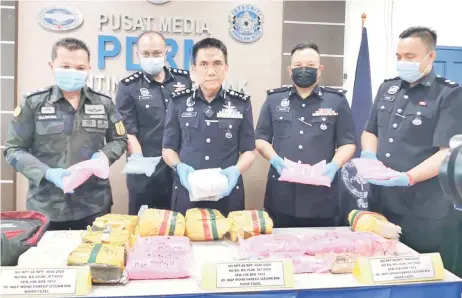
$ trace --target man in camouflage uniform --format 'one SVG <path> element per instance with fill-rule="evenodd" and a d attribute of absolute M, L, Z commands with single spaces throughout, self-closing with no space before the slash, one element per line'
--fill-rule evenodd
<path fill-rule="evenodd" d="M 27 209 L 42 212 L 50 218 L 50 230 L 85 229 L 96 217 L 110 212 L 112 204 L 112 195 L 109 180 L 92 176 L 83 184 L 70 193 L 63 193 L 63 177 L 71 174 L 65 169 L 79 162 L 104 154 L 111 164 L 121 157 L 127 148 L 127 138 L 121 115 L 117 111 L 110 97 L 99 93 L 89 88 L 85 84 L 90 67 L 89 63 L 90 53 L 86 45 L 81 40 L 66 38 L 59 41 L 53 46 L 50 66 L 56 78 L 56 85 L 38 91 L 26 96 L 24 102 L 14 110 L 14 117 L 9 128 L 5 156 L 8 163 L 29 179 L 29 190 L 27 200 Z"/>

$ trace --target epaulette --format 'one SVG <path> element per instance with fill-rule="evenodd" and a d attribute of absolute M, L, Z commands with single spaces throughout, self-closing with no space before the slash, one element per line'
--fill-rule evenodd
<path fill-rule="evenodd" d="M 134 82 L 140 79 L 143 75 L 144 74 L 140 71 L 132 74 L 121 80 L 121 83 L 128 86 L 129 85 L 133 82 Z"/>
<path fill-rule="evenodd" d="M 91 91 L 91 92 L 96 94 L 107 98 L 111 100 L 113 99 L 107 94 L 105 94 L 101 92 L 95 90 L 89 87 L 88 86 L 88 90 Z"/>
<path fill-rule="evenodd" d="M 385 79 L 384 82 L 394 81 L 397 80 L 401 80 L 401 79 L 398 75 L 397 77 Z"/>
<path fill-rule="evenodd" d="M 179 75 L 188 76 L 190 75 L 189 71 L 181 69 L 171 68 L 168 69 L 175 75 L 177 74 Z"/>
<path fill-rule="evenodd" d="M 172 92 L 171 95 L 173 100 L 174 99 L 182 97 L 182 95 L 189 94 L 191 94 L 195 91 L 192 89 L 187 89 L 180 91 L 176 92 Z"/>
<path fill-rule="evenodd" d="M 436 76 L 435 80 L 439 82 L 444 84 L 445 85 L 452 87 L 456 87 L 460 85 L 459 84 L 455 82 L 445 78 L 441 76 Z"/>
<path fill-rule="evenodd" d="M 225 89 L 224 91 L 226 95 L 228 95 L 234 98 L 236 98 L 241 99 L 245 101 L 245 100 L 249 99 L 249 95 L 246 95 L 242 93 L 229 89 Z"/>
<path fill-rule="evenodd" d="M 290 85 L 287 85 L 283 86 L 279 88 L 267 90 L 267 95 L 273 94 L 276 93 L 288 91 L 292 86 Z"/>
<path fill-rule="evenodd" d="M 332 87 L 321 86 L 321 88 L 323 91 L 327 91 L 328 92 L 337 94 L 344 95 L 348 92 L 347 91 L 343 89 L 331 88 Z"/>
<path fill-rule="evenodd" d="M 24 98 L 27 98 L 32 96 L 37 95 L 44 93 L 49 92 L 53 86 L 48 86 L 50 87 L 42 88 L 41 88 L 32 92 L 27 92 L 25 95 L 24 93 Z"/>

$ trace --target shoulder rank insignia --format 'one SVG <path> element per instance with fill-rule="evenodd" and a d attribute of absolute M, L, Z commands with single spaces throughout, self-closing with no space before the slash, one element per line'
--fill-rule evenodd
<path fill-rule="evenodd" d="M 120 121 L 119 121 L 114 124 L 115 126 L 116 131 L 117 135 L 121 136 L 125 134 L 126 132 L 125 126 L 124 125 L 121 119 Z"/>
<path fill-rule="evenodd" d="M 171 93 L 172 97 L 172 99 L 183 97 L 181 96 L 187 94 L 192 94 L 194 90 L 190 89 L 186 89 L 181 91 Z"/>
<path fill-rule="evenodd" d="M 52 86 L 48 86 L 50 87 L 42 88 L 41 88 L 32 92 L 29 92 L 25 94 L 24 95 L 25 98 L 36 95 L 41 94 L 47 92 L 51 90 Z"/>
<path fill-rule="evenodd" d="M 234 98 L 238 98 L 243 100 L 247 100 L 251 97 L 248 95 L 246 95 L 242 93 L 229 89 L 225 89 L 224 91 L 226 95 L 228 95 Z"/>
<path fill-rule="evenodd" d="M 91 92 L 96 94 L 107 98 L 112 100 L 112 99 L 109 95 L 95 90 L 89 87 L 88 88 L 90 92 L 91 90 Z"/>
<path fill-rule="evenodd" d="M 384 82 L 394 81 L 397 80 L 401 80 L 401 79 L 398 75 L 397 77 L 385 79 Z"/>
<path fill-rule="evenodd" d="M 171 68 L 169 68 L 170 72 L 175 75 L 178 74 L 178 75 L 189 76 L 189 71 L 181 69 Z"/>
<path fill-rule="evenodd" d="M 321 86 L 321 89 L 324 91 L 337 94 L 341 95 L 345 95 L 347 92 L 346 90 L 342 89 L 333 88 L 329 87 Z"/>
<path fill-rule="evenodd" d="M 459 86 L 459 84 L 455 82 L 445 78 L 441 76 L 438 76 L 434 79 L 441 83 L 443 83 L 443 84 L 451 87 L 455 87 Z"/>
<path fill-rule="evenodd" d="M 274 93 L 278 93 L 282 92 L 289 91 L 289 89 L 293 86 L 289 85 L 285 85 L 279 88 L 267 90 L 267 95 L 273 94 Z"/>
<path fill-rule="evenodd" d="M 123 85 L 128 85 L 135 81 L 136 81 L 142 77 L 143 75 L 144 74 L 140 71 L 135 73 L 134 73 L 121 80 L 121 83 L 125 84 Z"/>

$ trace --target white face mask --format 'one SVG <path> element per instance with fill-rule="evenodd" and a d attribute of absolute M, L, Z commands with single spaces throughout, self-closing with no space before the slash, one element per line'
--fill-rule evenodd
<path fill-rule="evenodd" d="M 160 57 L 146 58 L 143 57 L 139 59 L 141 63 L 140 63 L 142 70 L 151 75 L 156 75 L 162 71 L 164 66 L 165 66 L 165 61 L 164 57 Z"/>
<path fill-rule="evenodd" d="M 401 79 L 409 83 L 413 83 L 417 81 L 424 76 L 425 71 L 427 70 L 430 65 L 422 72 L 420 70 L 420 64 L 427 58 L 430 53 L 428 53 L 420 62 L 400 61 L 397 62 L 397 70 L 399 75 Z"/>

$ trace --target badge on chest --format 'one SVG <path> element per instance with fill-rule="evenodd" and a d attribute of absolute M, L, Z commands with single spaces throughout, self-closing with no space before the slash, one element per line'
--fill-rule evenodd
<path fill-rule="evenodd" d="M 336 116 L 339 114 L 336 111 L 330 108 L 320 108 L 311 115 L 314 116 Z"/>
<path fill-rule="evenodd" d="M 139 99 L 140 101 L 147 100 L 151 100 L 152 98 L 152 96 L 147 88 L 141 88 L 140 90 L 140 94 Z"/>
<path fill-rule="evenodd" d="M 91 105 L 85 104 L 84 108 L 85 110 L 85 114 L 90 115 L 104 115 L 105 113 L 105 109 L 104 105 Z"/>
<path fill-rule="evenodd" d="M 237 110 L 236 107 L 231 104 L 232 103 L 228 101 L 227 104 L 223 105 L 223 109 L 218 112 L 217 114 L 217 118 L 240 119 L 243 119 L 243 117 L 242 113 Z"/>

